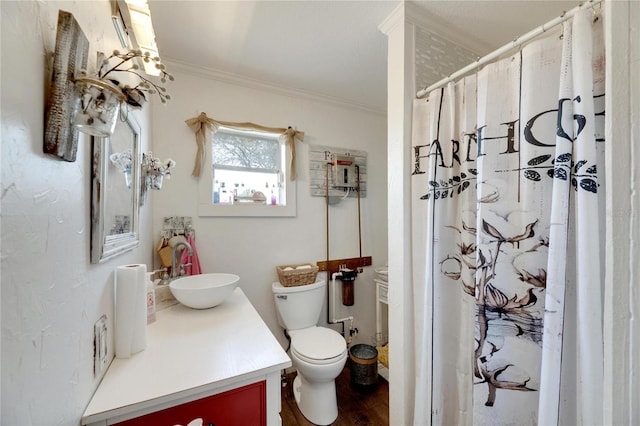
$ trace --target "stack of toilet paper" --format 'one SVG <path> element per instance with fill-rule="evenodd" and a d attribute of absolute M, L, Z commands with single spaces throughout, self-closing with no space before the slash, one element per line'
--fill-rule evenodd
<path fill-rule="evenodd" d="M 130 264 L 117 267 L 115 274 L 115 354 L 117 358 L 128 358 L 132 355 L 145 349 L 147 338 L 146 334 L 147 318 L 146 295 L 146 264 Z"/>

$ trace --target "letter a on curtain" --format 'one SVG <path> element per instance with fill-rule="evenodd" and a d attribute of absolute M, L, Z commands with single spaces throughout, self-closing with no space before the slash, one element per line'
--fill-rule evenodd
<path fill-rule="evenodd" d="M 555 31 L 467 77 L 431 93 L 414 104 L 412 187 L 413 279 L 416 376 L 414 424 L 501 425 L 601 424 L 603 395 L 602 306 L 604 215 L 604 48 L 601 17 L 595 21 L 591 11 L 581 11 Z"/>

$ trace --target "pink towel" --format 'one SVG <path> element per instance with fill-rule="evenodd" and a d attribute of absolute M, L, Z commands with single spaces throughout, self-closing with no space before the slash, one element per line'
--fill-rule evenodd
<path fill-rule="evenodd" d="M 186 275 L 193 275 L 202 274 L 202 272 L 196 248 L 195 243 L 195 238 L 191 235 L 187 237 L 187 241 L 192 247 L 193 254 L 194 255 L 190 256 L 188 250 L 184 249 L 182 252 L 181 260 L 181 264 L 186 264 L 191 263 L 191 266 L 185 266 Z"/>

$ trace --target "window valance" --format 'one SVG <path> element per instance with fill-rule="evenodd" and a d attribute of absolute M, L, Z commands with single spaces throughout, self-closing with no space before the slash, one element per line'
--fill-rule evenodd
<path fill-rule="evenodd" d="M 291 127 L 281 128 L 268 127 L 248 122 L 243 123 L 239 123 L 220 121 L 210 118 L 202 111 L 198 116 L 184 121 L 194 131 L 196 136 L 197 150 L 192 176 L 199 177 L 205 160 L 206 152 L 205 140 L 209 142 L 213 133 L 217 131 L 219 127 L 225 127 L 240 130 L 266 132 L 280 134 L 279 138 L 282 143 L 286 143 L 291 151 L 290 180 L 295 180 L 297 176 L 296 165 L 296 139 L 302 142 L 304 139 L 304 131 L 295 130 Z"/>

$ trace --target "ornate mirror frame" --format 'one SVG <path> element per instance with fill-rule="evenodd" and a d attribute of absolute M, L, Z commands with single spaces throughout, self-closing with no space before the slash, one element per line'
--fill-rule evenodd
<path fill-rule="evenodd" d="M 92 137 L 93 153 L 91 220 L 91 263 L 101 263 L 139 246 L 139 209 L 141 197 L 141 169 L 140 126 L 129 112 L 126 121 L 118 121 L 113 135 L 108 138 Z"/>

